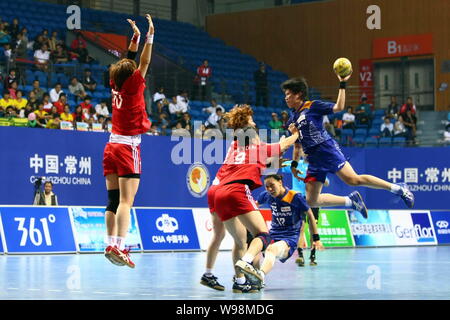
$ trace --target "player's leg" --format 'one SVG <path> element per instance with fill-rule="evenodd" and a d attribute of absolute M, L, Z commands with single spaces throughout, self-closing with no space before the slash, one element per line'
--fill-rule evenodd
<path fill-rule="evenodd" d="M 201 284 L 212 288 L 217 290 L 224 291 L 224 286 L 219 283 L 217 279 L 212 272 L 213 267 L 214 267 L 218 252 L 222 241 L 225 236 L 225 227 L 223 223 L 219 218 L 216 213 L 212 213 L 211 215 L 213 227 L 213 236 L 207 250 L 206 270 L 201 279 Z"/>
<path fill-rule="evenodd" d="M 288 257 L 288 255 L 290 248 L 286 242 L 282 240 L 283 241 L 278 241 L 269 245 L 265 251 L 265 257 L 263 263 L 261 267 L 261 271 L 263 272 L 263 277 L 269 273 L 272 269 L 277 258 L 278 259 L 284 259 Z"/>
<path fill-rule="evenodd" d="M 270 245 L 272 241 L 265 222 L 264 219 L 259 211 L 252 211 L 245 214 L 237 216 L 247 230 L 248 230 L 255 236 L 244 256 L 235 265 L 242 270 L 251 281 L 253 283 L 260 287 L 263 282 L 263 277 L 259 271 L 253 267 L 252 263 L 254 259 L 259 253 L 264 252 L 266 248 Z"/>
<path fill-rule="evenodd" d="M 391 192 L 400 196 L 404 201 L 408 208 L 412 208 L 414 204 L 414 196 L 409 190 L 406 185 L 402 184 L 394 184 L 381 179 L 372 175 L 358 175 L 354 170 L 349 162 L 346 162 L 344 166 L 336 173 L 339 178 L 347 184 L 353 186 L 363 186 L 375 189 L 383 189 Z"/>
<path fill-rule="evenodd" d="M 297 245 L 298 257 L 295 262 L 296 262 L 299 267 L 304 267 L 304 262 L 303 249 L 306 248 L 306 243 L 305 245 L 306 240 L 305 238 L 305 234 L 306 216 L 304 216 L 303 218 L 302 216 L 303 222 L 300 230 L 300 234 L 299 239 Z"/>
<path fill-rule="evenodd" d="M 130 212 L 134 202 L 134 199 L 138 189 L 141 175 L 137 174 L 130 175 L 119 177 L 120 200 L 116 215 L 117 233 L 117 245 L 119 249 L 123 254 L 120 256 L 129 267 L 134 268 L 134 264 L 130 258 L 127 250 L 125 250 L 125 243 L 131 219 L 131 214 Z"/>
<path fill-rule="evenodd" d="M 310 264 L 311 266 L 315 266 L 317 265 L 316 258 L 316 249 L 314 248 L 311 249 L 310 258 Z M 318 224 L 319 218 L 319 212 L 320 208 L 316 208 L 318 207 L 314 208 L 311 208 L 312 211 L 317 224 Z M 313 231 L 313 227 L 311 221 L 308 221 L 310 234 L 310 239 L 311 243 L 313 243 L 313 239 L 312 236 L 314 232 Z"/>
<path fill-rule="evenodd" d="M 120 196 L 118 178 L 117 174 L 109 174 L 105 176 L 106 180 L 106 186 L 108 194 L 108 204 L 105 211 L 105 222 L 107 230 L 107 246 L 104 253 L 106 258 L 116 265 L 122 266 L 126 264 L 120 259 L 117 259 L 117 255 L 121 254 L 117 251 L 116 242 L 117 229 L 116 218 L 116 214 L 119 203 Z M 116 254 L 111 253 L 115 251 Z"/>
<path fill-rule="evenodd" d="M 232 218 L 223 222 L 226 229 L 230 234 L 233 238 L 234 242 L 232 253 L 233 264 L 235 269 L 235 274 L 233 288 L 233 292 L 238 293 L 244 293 L 253 292 L 252 287 L 247 281 L 243 272 L 238 268 L 234 266 L 241 258 L 244 254 L 247 248 L 246 239 L 246 230 L 240 221 L 236 218 Z"/>

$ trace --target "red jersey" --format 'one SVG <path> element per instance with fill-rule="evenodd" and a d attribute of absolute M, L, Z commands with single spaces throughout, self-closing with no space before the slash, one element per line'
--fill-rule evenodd
<path fill-rule="evenodd" d="M 270 144 L 255 144 L 245 147 L 238 146 L 238 141 L 234 141 L 229 148 L 224 163 L 219 170 L 216 176 L 220 181 L 220 186 L 230 182 L 238 180 L 250 180 L 254 183 L 249 187 L 253 190 L 262 186 L 261 177 L 262 173 L 266 168 L 266 162 L 268 158 L 280 155 L 280 143 Z"/>
<path fill-rule="evenodd" d="M 64 109 L 65 105 L 61 102 L 59 101 L 57 101 L 53 103 L 54 104 L 52 105 L 57 107 L 57 111 L 59 114 L 64 113 Z"/>
<path fill-rule="evenodd" d="M 151 124 L 146 114 L 144 97 L 145 81 L 138 69 L 123 83 L 121 90 L 119 91 L 112 89 L 112 106 L 113 110 L 112 115 L 112 133 L 127 136 L 132 136 L 142 134 L 150 130 Z M 113 81 L 110 80 L 111 88 L 115 88 Z"/>

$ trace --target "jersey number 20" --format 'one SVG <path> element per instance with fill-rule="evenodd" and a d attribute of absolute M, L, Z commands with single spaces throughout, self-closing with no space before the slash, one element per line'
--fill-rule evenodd
<path fill-rule="evenodd" d="M 123 101 L 123 99 L 119 92 L 112 90 L 113 98 L 112 96 L 113 101 L 113 105 L 115 105 L 117 109 L 120 109 L 122 105 Z"/>

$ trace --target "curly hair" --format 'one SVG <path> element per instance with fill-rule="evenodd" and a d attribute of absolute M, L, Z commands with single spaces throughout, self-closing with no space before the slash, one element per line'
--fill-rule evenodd
<path fill-rule="evenodd" d="M 242 105 L 235 105 L 231 110 L 231 111 L 226 113 L 224 117 L 227 121 L 227 126 L 235 130 L 242 128 L 244 128 L 248 125 L 249 119 L 253 115 L 253 111 L 249 105 L 244 104 Z"/>

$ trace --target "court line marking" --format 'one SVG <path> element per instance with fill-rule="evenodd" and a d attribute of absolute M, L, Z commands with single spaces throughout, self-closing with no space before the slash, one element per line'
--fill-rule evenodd
<path fill-rule="evenodd" d="M 96 291 L 92 293 L 96 294 L 107 294 L 107 292 L 98 291 Z"/>
<path fill-rule="evenodd" d="M 19 288 L 7 288 L 7 290 L 19 290 Z"/>
<path fill-rule="evenodd" d="M 30 288 L 26 290 L 33 291 L 39 291 L 42 289 Z"/>
<path fill-rule="evenodd" d="M 62 292 L 62 290 L 56 289 L 50 289 L 47 291 L 52 292 Z"/>

